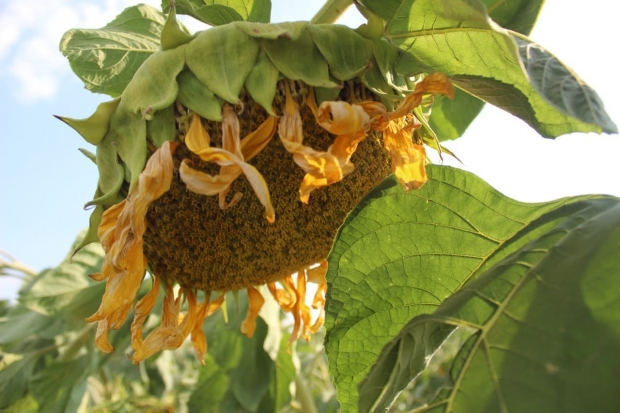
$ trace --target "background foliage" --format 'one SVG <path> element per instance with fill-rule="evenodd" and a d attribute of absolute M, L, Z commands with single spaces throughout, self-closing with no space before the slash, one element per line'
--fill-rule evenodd
<path fill-rule="evenodd" d="M 540 204 L 524 204 L 505 197 L 471 174 L 449 168 L 429 167 L 430 181 L 419 191 L 404 193 L 390 177 L 353 210 L 338 234 L 329 261 L 326 348 L 333 387 L 319 336 L 286 352 L 288 324 L 273 303 L 266 304 L 252 340 L 240 335 L 239 325 L 247 304 L 241 295 L 228 297 L 227 311 L 206 319 L 204 326 L 210 345 L 205 367 L 200 367 L 187 346 L 174 353 L 165 352 L 136 367 L 123 354 L 129 347 L 128 324 L 110 338 L 117 351 L 108 355 L 93 351 L 94 329 L 82 320 L 95 311 L 104 287 L 86 278 L 101 265 L 102 251 L 93 243 L 57 267 L 37 274 L 14 262 L 3 263 L 3 273 L 25 278 L 17 304 L 0 306 L 0 409 L 7 411 L 185 411 L 198 412 L 261 411 L 390 411 L 521 412 L 618 411 L 620 316 L 620 261 L 614 253 L 620 243 L 620 208 L 616 197 L 584 196 Z M 379 21 L 385 38 L 402 48 L 402 58 L 385 60 L 396 75 L 389 86 L 398 89 L 399 78 L 437 70 L 448 74 L 459 89 L 455 101 L 437 99 L 429 123 L 440 141 L 459 137 L 487 101 L 523 119 L 546 138 L 577 131 L 618 132 L 597 94 L 558 58 L 527 38 L 543 2 L 532 0 L 497 2 L 489 0 L 362 0 L 359 5 L 369 15 L 369 26 Z M 158 48 L 166 16 L 148 6 L 131 7 L 100 30 L 72 30 L 64 36 L 60 46 L 76 73 L 91 91 L 119 96 L 139 66 Z M 177 0 L 177 11 L 214 26 L 236 21 L 269 22 L 271 3 L 267 0 L 203 1 Z M 150 316 L 147 327 L 157 326 L 157 316 Z"/>

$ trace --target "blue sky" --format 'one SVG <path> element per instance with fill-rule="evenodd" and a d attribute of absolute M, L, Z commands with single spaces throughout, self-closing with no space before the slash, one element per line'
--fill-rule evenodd
<path fill-rule="evenodd" d="M 81 206 L 92 198 L 97 182 L 96 167 L 78 151 L 79 147 L 91 149 L 76 133 L 51 116 L 57 114 L 77 118 L 88 117 L 105 97 L 87 92 L 58 50 L 59 40 L 65 31 L 75 27 L 96 28 L 103 26 L 134 1 L 122 0 L 58 0 L 50 3 L 34 0 L 19 0 L 0 4 L 0 143 L 0 248 L 35 269 L 55 266 L 63 259 L 79 231 L 87 226 L 89 214 Z M 619 137 L 576 134 L 552 140 L 543 139 L 521 121 L 495 108 L 486 108 L 462 139 L 445 144 L 464 161 L 464 166 L 450 160 L 446 163 L 472 171 L 509 196 L 524 201 L 541 201 L 585 193 L 604 193 L 620 196 Z M 620 87 L 617 80 L 619 63 L 620 37 L 615 32 L 618 5 L 612 0 L 591 0 L 587 4 L 574 0 L 547 0 L 532 38 L 547 48 L 569 65 L 600 94 L 612 119 L 620 124 Z M 321 5 L 321 1 L 273 1 L 273 21 L 308 20 Z M 15 296 L 17 281 L 0 277 L 0 298 Z M 344 23 L 355 26 L 361 22 L 356 12 L 350 11 Z M 193 31 L 202 29 L 202 24 L 191 24 Z M 146 1 L 156 7 L 159 1 Z"/>

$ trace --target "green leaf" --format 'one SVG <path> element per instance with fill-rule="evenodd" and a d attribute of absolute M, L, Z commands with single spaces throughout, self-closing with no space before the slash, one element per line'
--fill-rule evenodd
<path fill-rule="evenodd" d="M 178 75 L 177 80 L 179 87 L 179 93 L 177 98 L 182 105 L 206 119 L 214 121 L 222 121 L 222 102 L 189 70 L 184 70 Z"/>
<path fill-rule="evenodd" d="M 155 113 L 152 119 L 146 122 L 147 130 L 147 135 L 150 139 L 157 147 L 161 147 L 165 141 L 174 141 L 176 137 L 176 122 L 174 110 L 174 105 L 170 105 L 170 106 Z"/>
<path fill-rule="evenodd" d="M 482 110 L 484 106 L 484 102 L 459 88 L 455 88 L 455 95 L 454 99 L 449 99 L 444 96 L 439 96 L 435 97 L 429 122 L 432 129 L 436 134 L 440 141 L 456 139 L 462 135 L 472 122 Z"/>
<path fill-rule="evenodd" d="M 411 58 L 401 60 L 396 68 L 403 76 L 417 73 L 421 64 L 427 72 L 440 71 L 453 78 L 455 85 L 475 96 L 520 117 L 545 137 L 553 137 L 572 132 L 602 132 L 602 125 L 582 122 L 563 112 L 547 102 L 530 83 L 524 71 L 515 42 L 508 33 L 489 18 L 483 4 L 477 0 L 455 0 L 448 2 L 440 0 L 365 0 L 363 4 L 386 20 L 386 37 L 401 48 L 411 53 Z M 459 83 L 458 79 L 468 79 Z"/>
<path fill-rule="evenodd" d="M 482 110 L 484 102 L 469 94 L 457 89 L 454 100 L 450 100 L 444 97 L 436 97 L 430 121 L 432 128 L 441 141 L 459 138 Z M 489 15 L 495 22 L 505 28 L 527 35 L 531 32 L 544 0 L 524 0 L 507 2 L 492 0 L 483 0 Z"/>
<path fill-rule="evenodd" d="M 295 381 L 296 373 L 296 369 L 292 359 L 292 355 L 287 352 L 288 341 L 289 337 L 285 336 L 281 341 L 279 351 L 275 362 L 275 366 L 268 390 L 257 411 L 268 413 L 267 412 L 279 413 L 287 406 L 288 406 L 291 400 L 291 394 L 289 388 L 290 384 Z"/>
<path fill-rule="evenodd" d="M 88 229 L 86 233 L 79 244 L 74 248 L 73 254 L 80 250 L 87 245 L 91 243 L 99 241 L 98 228 L 101 222 L 104 210 L 103 205 L 97 205 L 94 209 L 89 218 L 89 225 Z M 95 199 L 101 199 L 100 197 Z"/>
<path fill-rule="evenodd" d="M 53 318 L 35 311 L 33 311 L 21 305 L 12 308 L 7 315 L 0 320 L 0 345 L 4 346 L 13 343 L 18 343 L 28 337 L 35 334 L 41 338 L 52 338 L 61 332 L 65 330 L 65 320 Z"/>
<path fill-rule="evenodd" d="M 112 117 L 110 124 L 110 129 L 107 134 L 102 143 L 110 144 L 117 150 L 120 157 L 124 164 L 125 177 L 130 183 L 129 193 L 137 182 L 140 174 L 143 170 L 147 161 L 146 120 L 142 114 L 132 112 L 125 104 L 124 98 Z"/>
<path fill-rule="evenodd" d="M 230 387 L 233 393 L 241 405 L 249 411 L 255 411 L 267 391 L 269 387 L 274 366 L 273 362 L 267 353 L 263 348 L 263 343 L 267 334 L 267 324 L 260 318 L 258 318 L 256 329 L 252 338 L 243 340 L 243 349 L 242 356 L 239 363 L 239 367 L 230 372 Z"/>
<path fill-rule="evenodd" d="M 239 95 L 245 81 L 255 64 L 259 49 L 257 41 L 251 38 L 234 26 L 230 25 L 218 27 L 199 33 L 197 37 L 187 45 L 186 61 L 189 68 L 204 85 L 217 95 L 230 103 L 235 104 L 239 101 Z"/>
<path fill-rule="evenodd" d="M 233 8 L 222 5 L 220 1 L 209 1 L 199 0 L 175 0 L 176 10 L 177 14 L 185 14 L 205 23 L 213 26 L 217 26 L 243 20 L 243 17 L 236 11 Z M 162 0 L 162 8 L 166 14 L 170 9 L 170 0 Z"/>
<path fill-rule="evenodd" d="M 102 141 L 97 145 L 96 154 L 97 167 L 99 172 L 98 189 L 101 194 L 108 194 L 113 197 L 116 194 L 118 181 L 124 179 L 124 169 L 118 167 L 119 165 L 116 142 L 109 130 L 108 132 Z"/>
<path fill-rule="evenodd" d="M 31 375 L 38 357 L 36 354 L 28 354 L 4 367 L 0 372 L 0 404 L 0 409 L 8 407 L 26 394 Z M 3 358 L 7 359 L 6 353 Z"/>
<path fill-rule="evenodd" d="M 214 26 L 222 25 L 236 21 L 246 21 L 264 23 L 270 23 L 271 7 L 271 0 L 175 0 L 176 8 L 178 14 L 185 14 L 193 17 L 207 24 Z M 167 13 L 170 7 L 170 0 L 162 0 L 162 9 Z"/>
<path fill-rule="evenodd" d="M 45 413 L 72 412 L 77 411 L 79 406 L 86 391 L 87 384 L 86 380 L 91 369 L 91 360 L 92 356 L 87 354 L 71 361 L 56 362 L 48 366 L 34 377 L 31 382 L 30 389 L 33 396 L 39 405 L 39 413 Z"/>
<path fill-rule="evenodd" d="M 613 383 L 620 383 L 620 281 L 620 256 L 616 253 L 620 240 L 620 199 L 610 198 L 576 202 L 581 207 L 549 230 L 511 254 L 473 281 L 445 301 L 433 314 L 416 317 L 382 351 L 377 364 L 360 387 L 360 411 L 384 411 L 393 396 L 405 386 L 426 366 L 425 356 L 433 353 L 440 343 L 438 339 L 455 326 L 464 326 L 475 332 L 464 345 L 450 367 L 453 387 L 440 393 L 430 405 L 415 411 L 420 412 L 467 412 L 498 411 L 518 413 L 615 412 L 620 409 L 620 397 Z M 557 212 L 552 211 L 540 218 L 546 220 L 553 219 Z"/>
<path fill-rule="evenodd" d="M 529 35 L 537 19 L 544 2 L 544 0 L 518 0 L 509 2 L 493 0 L 481 0 L 487 7 L 487 11 L 490 17 L 498 24 L 505 28 L 525 35 Z"/>
<path fill-rule="evenodd" d="M 226 392 L 229 386 L 229 379 L 225 372 L 221 370 L 216 361 L 207 353 L 205 362 L 205 366 L 201 368 L 197 383 L 193 389 L 189 399 L 187 407 L 191 412 L 204 413 L 219 412 L 218 407 Z"/>
<path fill-rule="evenodd" d="M 118 98 L 117 99 L 99 104 L 95 112 L 89 117 L 85 119 L 74 119 L 65 117 L 55 116 L 60 120 L 66 123 L 82 136 L 87 142 L 93 145 L 98 145 L 108 131 L 110 118 L 116 109 L 120 101 Z"/>
<path fill-rule="evenodd" d="M 20 296 L 20 302 L 32 310 L 53 317 L 72 317 L 80 320 L 92 314 L 97 308 L 105 287 L 102 283 L 95 283 L 86 276 L 99 271 L 104 254 L 99 244 L 89 244 L 71 256 L 72 250 L 58 267 L 43 272 L 37 277 L 36 281 L 28 291 Z"/>
<path fill-rule="evenodd" d="M 605 111 L 603 103 L 596 92 L 558 59 L 539 45 L 526 38 L 519 36 L 514 36 L 519 48 L 520 55 L 531 83 L 536 89 L 548 102 L 561 111 L 570 115 L 574 118 L 589 124 L 600 125 L 605 133 L 618 133 L 617 127 Z"/>
<path fill-rule="evenodd" d="M 350 80 L 359 76 L 371 66 L 371 58 L 373 55 L 373 50 L 372 43 L 355 32 L 346 26 L 327 24 L 319 24 L 317 25 L 309 25 L 307 29 L 316 45 L 323 56 L 327 61 L 331 74 L 336 78 L 340 80 Z"/>
<path fill-rule="evenodd" d="M 182 45 L 172 49 L 155 53 L 151 56 L 140 66 L 122 94 L 120 107 L 115 110 L 118 112 L 123 105 L 131 114 L 139 114 L 149 120 L 154 112 L 169 107 L 175 100 L 178 93 L 177 76 L 184 67 L 186 46 Z"/>
<path fill-rule="evenodd" d="M 526 204 L 507 198 L 470 173 L 447 167 L 428 166 L 429 181 L 419 190 L 405 193 L 392 176 L 369 194 L 349 216 L 339 231 L 329 258 L 327 306 L 326 311 L 326 350 L 343 412 L 357 411 L 358 385 L 366 375 L 386 342 L 395 337 L 407 322 L 417 315 L 432 313 L 442 302 L 465 284 L 529 242 L 545 234 L 568 216 L 588 207 L 588 203 L 578 201 L 602 198 L 593 196 L 559 200 L 542 204 Z"/>
<path fill-rule="evenodd" d="M 135 72 L 150 55 L 160 49 L 159 41 L 165 18 L 162 13 L 150 6 L 144 5 L 138 5 L 126 9 L 111 22 L 104 27 L 96 30 L 78 29 L 70 30 L 63 35 L 60 44 L 60 51 L 67 57 L 74 72 L 84 83 L 86 88 L 97 93 L 103 93 L 116 97 L 120 95 L 132 78 Z"/>
<path fill-rule="evenodd" d="M 339 85 L 330 79 L 328 64 L 315 44 L 308 30 L 303 30 L 298 37 L 293 40 L 289 37 L 285 36 L 280 36 L 274 40 L 265 39 L 262 44 L 272 62 L 284 76 L 292 80 L 302 80 L 311 86 L 324 87 L 336 87 Z M 305 22 L 300 22 L 298 27 L 304 27 Z M 291 60 L 291 56 L 297 57 Z"/>
<path fill-rule="evenodd" d="M 272 103 L 276 93 L 279 75 L 279 71 L 269 58 L 265 52 L 262 51 L 258 53 L 257 61 L 245 81 L 245 88 L 255 102 L 261 105 L 270 115 L 275 116 Z"/>
<path fill-rule="evenodd" d="M 240 14 L 245 22 L 246 21 L 264 23 L 269 23 L 271 14 L 271 0 L 222 0 L 218 1 L 210 0 L 216 3 L 220 2 L 232 8 Z"/>

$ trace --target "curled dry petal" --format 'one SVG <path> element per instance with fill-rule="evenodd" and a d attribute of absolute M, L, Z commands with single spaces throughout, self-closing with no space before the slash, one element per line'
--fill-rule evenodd
<path fill-rule="evenodd" d="M 317 319 L 314 324 L 310 327 L 310 333 L 315 334 L 320 328 L 324 323 L 325 317 L 325 310 L 321 307 L 321 311 Z"/>
<path fill-rule="evenodd" d="M 277 122 L 276 117 L 270 116 L 254 131 L 249 134 L 241 140 L 241 151 L 246 162 L 249 161 L 264 149 L 264 148 L 271 140 L 276 130 Z"/>
<path fill-rule="evenodd" d="M 222 294 L 221 296 L 216 299 L 212 301 L 210 301 L 206 315 L 206 316 L 210 316 L 211 315 L 220 308 L 225 301 L 225 294 Z"/>
<path fill-rule="evenodd" d="M 325 276 L 328 268 L 328 264 L 326 260 L 322 260 L 317 267 L 310 268 L 306 269 L 307 278 L 309 282 L 320 284 L 325 284 L 326 282 Z"/>
<path fill-rule="evenodd" d="M 341 101 L 325 101 L 319 107 L 316 117 L 317 123 L 329 132 L 338 135 L 352 134 L 364 129 L 370 122 L 370 117 L 366 112 L 362 106 Z"/>
<path fill-rule="evenodd" d="M 144 341 L 142 346 L 132 355 L 132 364 L 138 364 L 143 360 L 162 350 L 173 350 L 181 346 L 184 340 L 181 330 L 177 327 L 172 327 L 160 326 L 153 330 Z"/>
<path fill-rule="evenodd" d="M 200 116 L 194 113 L 191 124 L 185 136 L 184 142 L 187 147 L 191 151 L 195 153 L 200 150 L 206 148 L 210 147 L 210 137 L 206 129 L 202 126 Z"/>
<path fill-rule="evenodd" d="M 304 203 L 308 203 L 310 193 L 316 189 L 338 182 L 354 170 L 354 166 L 349 159 L 356 149 L 359 142 L 365 138 L 365 131 L 368 127 L 371 118 L 360 105 L 351 105 L 345 102 L 323 102 L 317 110 L 312 92 L 309 96 L 308 105 L 312 110 L 318 123 L 328 131 L 338 135 L 333 143 L 326 152 L 315 150 L 303 144 L 303 137 L 302 122 L 298 105 L 291 96 L 290 91 L 286 88 L 286 101 L 285 110 L 278 130 L 280 138 L 287 151 L 293 154 L 293 159 L 306 173 L 300 187 L 300 200 Z"/>
<path fill-rule="evenodd" d="M 252 337 L 254 333 L 256 326 L 256 319 L 258 316 L 258 314 L 265 301 L 259 291 L 253 287 L 248 287 L 247 291 L 249 302 L 249 306 L 247 312 L 246 317 L 241 326 L 241 332 L 248 337 Z"/>
<path fill-rule="evenodd" d="M 142 237 L 146 228 L 145 217 L 149 204 L 169 190 L 171 184 L 173 168 L 172 154 L 176 148 L 176 143 L 166 141 L 148 160 L 144 170 L 139 177 L 138 182 L 126 200 L 107 210 L 104 214 L 99 231 L 106 254 L 101 271 L 95 278 L 101 280 L 106 279 L 106 289 L 100 306 L 96 313 L 85 320 L 89 322 L 99 321 L 96 337 L 97 347 L 111 352 L 111 346 L 107 340 L 107 330 L 120 328 L 132 306 L 146 270 L 146 259 L 143 253 Z"/>
<path fill-rule="evenodd" d="M 205 293 L 205 301 L 198 308 L 194 324 L 191 333 L 191 340 L 193 344 L 196 358 L 202 365 L 205 365 L 204 356 L 207 351 L 207 343 L 206 336 L 202 328 L 203 322 L 206 316 L 209 305 L 210 295 L 209 293 Z"/>
<path fill-rule="evenodd" d="M 230 203 L 226 203 L 226 196 L 233 181 L 242 173 L 246 176 L 261 203 L 265 208 L 265 216 L 270 223 L 275 222 L 275 211 L 272 206 L 269 191 L 265 180 L 257 169 L 245 161 L 242 147 L 246 148 L 249 156 L 255 156 L 269 141 L 275 131 L 275 119 L 269 118 L 255 131 L 244 138 L 245 146 L 239 139 L 239 125 L 235 114 L 229 106 L 225 105 L 224 111 L 222 148 L 211 147 L 208 135 L 201 123 L 199 118 L 196 114 L 185 139 L 187 146 L 205 162 L 213 162 L 221 166 L 219 175 L 209 175 L 191 168 L 187 159 L 182 162 L 179 171 L 182 180 L 190 191 L 204 195 L 218 195 L 221 209 L 225 209 L 234 205 L 240 199 L 240 195 L 236 194 Z"/>
<path fill-rule="evenodd" d="M 411 139 L 411 134 L 406 127 L 402 119 L 397 121 L 390 121 L 388 126 L 384 132 L 383 137 L 385 147 L 391 155 L 392 161 L 392 170 L 402 187 L 407 191 L 413 189 L 418 189 L 427 181 L 427 177 L 425 168 L 426 158 L 426 154 L 423 146 L 414 144 Z"/>
<path fill-rule="evenodd" d="M 425 94 L 443 94 L 450 98 L 454 98 L 454 89 L 447 76 L 441 73 L 435 73 L 428 75 L 420 82 L 416 86 L 413 93 L 406 97 L 397 109 L 389 114 L 390 119 L 402 118 L 408 114 L 421 103 L 422 99 Z"/>
<path fill-rule="evenodd" d="M 286 312 L 290 312 L 293 310 L 296 299 L 296 295 L 290 293 L 285 289 L 278 289 L 275 282 L 271 283 L 268 283 L 268 288 L 275 300 L 282 309 L 282 310 Z M 291 279 L 291 276 L 286 277 Z"/>
<path fill-rule="evenodd" d="M 160 277 L 156 275 L 155 277 L 155 281 L 151 289 L 135 306 L 134 319 L 131 326 L 131 338 L 132 346 L 136 351 L 143 346 L 142 331 L 143 325 L 146 319 L 151 312 L 156 302 L 159 291 L 160 281 Z"/>

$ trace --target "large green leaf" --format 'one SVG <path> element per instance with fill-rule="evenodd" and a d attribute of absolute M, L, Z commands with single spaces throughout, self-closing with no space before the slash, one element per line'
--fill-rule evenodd
<path fill-rule="evenodd" d="M 269 23 L 271 12 L 271 0 L 176 0 L 175 3 L 177 13 L 191 16 L 209 25 L 216 26 L 226 24 L 235 21 L 245 21 L 265 23 Z M 162 9 L 167 13 L 170 7 L 170 0 L 162 0 Z"/>
<path fill-rule="evenodd" d="M 420 64 L 429 72 L 440 71 L 454 78 L 457 86 L 475 96 L 520 117 L 545 137 L 553 137 L 572 132 L 602 132 L 605 125 L 597 123 L 587 123 L 573 117 L 550 103 L 539 94 L 526 75 L 515 43 L 510 34 L 490 19 L 483 4 L 478 0 L 453 0 L 448 2 L 441 0 L 365 0 L 364 4 L 386 20 L 385 36 L 412 55 L 410 59 L 403 59 L 397 69 L 403 74 L 415 74 Z M 514 28 L 526 31 L 526 20 L 515 23 Z M 534 4 L 530 6 L 523 5 L 534 15 L 540 7 Z M 456 78 L 466 78 L 467 82 L 459 82 Z M 411 64 L 414 69 L 408 69 Z M 509 21 L 503 23 L 511 25 Z"/>
<path fill-rule="evenodd" d="M 74 360 L 68 361 L 59 361 L 52 364 L 33 377 L 30 387 L 33 396 L 39 404 L 39 413 L 76 412 L 86 391 L 87 383 L 86 379 L 91 370 L 91 363 L 92 355 L 85 354 Z"/>
<path fill-rule="evenodd" d="M 478 412 L 545 413 L 584 412 L 610 413 L 620 411 L 620 395 L 617 390 L 620 378 L 620 256 L 617 252 L 620 241 L 620 199 L 597 199 L 578 202 L 584 206 L 550 230 L 513 253 L 448 299 L 433 314 L 416 317 L 383 350 L 367 379 L 360 385 L 360 412 L 384 411 L 393 397 L 409 383 L 427 364 L 426 358 L 436 350 L 445 334 L 457 325 L 475 331 L 466 342 L 449 369 L 454 386 L 441 392 L 434 401 L 416 412 Z"/>
<path fill-rule="evenodd" d="M 419 190 L 405 193 L 393 178 L 389 178 L 369 194 L 349 216 L 339 231 L 329 258 L 327 279 L 329 284 L 326 313 L 326 350 L 343 412 L 357 411 L 358 386 L 386 343 L 397 335 L 406 323 L 417 315 L 433 313 L 441 303 L 465 284 L 529 242 L 545 234 L 569 216 L 590 206 L 587 202 L 578 201 L 598 198 L 594 196 L 560 200 L 538 204 L 526 204 L 507 198 L 470 173 L 447 167 L 429 166 L 429 182 Z"/>
<path fill-rule="evenodd" d="M 461 136 L 485 106 L 483 101 L 457 88 L 455 98 L 451 100 L 445 97 L 436 98 L 430 119 L 430 125 L 440 141 L 455 139 Z M 524 0 L 507 2 L 492 0 L 483 0 L 489 15 L 494 21 L 503 27 L 526 35 L 530 33 L 539 14 L 543 0 Z"/>
<path fill-rule="evenodd" d="M 459 138 L 481 111 L 484 105 L 483 101 L 458 89 L 454 101 L 443 97 L 438 98 L 433 106 L 430 124 L 440 141 Z M 537 18 L 543 2 L 542 0 L 524 0 L 507 2 L 492 0 L 483 0 L 489 14 L 494 21 L 503 27 L 526 35 L 530 33 Z"/>
<path fill-rule="evenodd" d="M 94 92 L 107 94 L 115 97 L 121 94 L 138 68 L 151 54 L 160 49 L 159 39 L 165 20 L 164 15 L 153 7 L 146 5 L 138 5 L 126 9 L 111 22 L 101 29 L 73 29 L 64 34 L 60 43 L 60 51 L 67 57 L 74 72 L 84 83 L 86 88 Z"/>
<path fill-rule="evenodd" d="M 517 0 L 511 1 L 481 0 L 486 5 L 489 16 L 498 24 L 505 28 L 525 35 L 529 35 L 537 19 L 545 0 Z"/>
<path fill-rule="evenodd" d="M 514 36 L 519 48 L 520 55 L 531 83 L 546 100 L 558 109 L 586 123 L 600 125 L 605 133 L 617 133 L 618 129 L 604 109 L 604 105 L 597 93 L 557 58 L 539 45 L 522 36 Z"/>
<path fill-rule="evenodd" d="M 280 342 L 279 351 L 273 367 L 272 378 L 270 382 L 269 388 L 259 406 L 258 411 L 266 413 L 269 412 L 277 413 L 282 411 L 291 402 L 291 394 L 289 389 L 291 382 L 295 381 L 296 369 L 292 359 L 292 355 L 287 350 L 289 336 L 284 336 Z"/>
<path fill-rule="evenodd" d="M 35 312 L 28 313 L 28 317 L 36 317 L 39 313 L 54 317 L 79 319 L 82 324 L 84 318 L 96 311 L 105 287 L 103 283 L 96 283 L 88 278 L 88 274 L 98 272 L 102 262 L 104 253 L 99 244 L 88 244 L 74 255 L 69 253 L 58 267 L 43 271 L 29 289 L 19 297 L 20 302 Z"/>
<path fill-rule="evenodd" d="M 437 96 L 433 104 L 431 116 L 429 120 L 430 125 L 440 141 L 455 139 L 461 136 L 484 107 L 484 102 L 459 88 L 455 88 L 455 95 L 454 99 L 450 99 L 444 96 Z"/>
<path fill-rule="evenodd" d="M 3 367 L 0 371 L 0 409 L 6 408 L 25 395 L 28 389 L 28 384 L 35 364 L 39 355 L 33 354 L 28 354 L 13 362 L 7 366 Z"/>
<path fill-rule="evenodd" d="M 33 311 L 21 305 L 12 308 L 6 316 L 0 319 L 0 345 L 5 346 L 5 345 L 18 344 L 27 337 L 35 335 L 40 338 L 52 338 L 64 331 L 67 324 L 66 320 L 53 318 L 35 311 Z"/>
<path fill-rule="evenodd" d="M 189 411 L 197 413 L 204 413 L 219 412 L 218 406 L 223 398 L 229 386 L 229 378 L 220 368 L 215 360 L 211 356 L 207 354 L 207 359 L 205 365 L 200 371 L 198 381 L 191 394 L 188 402 L 188 406 Z"/>

